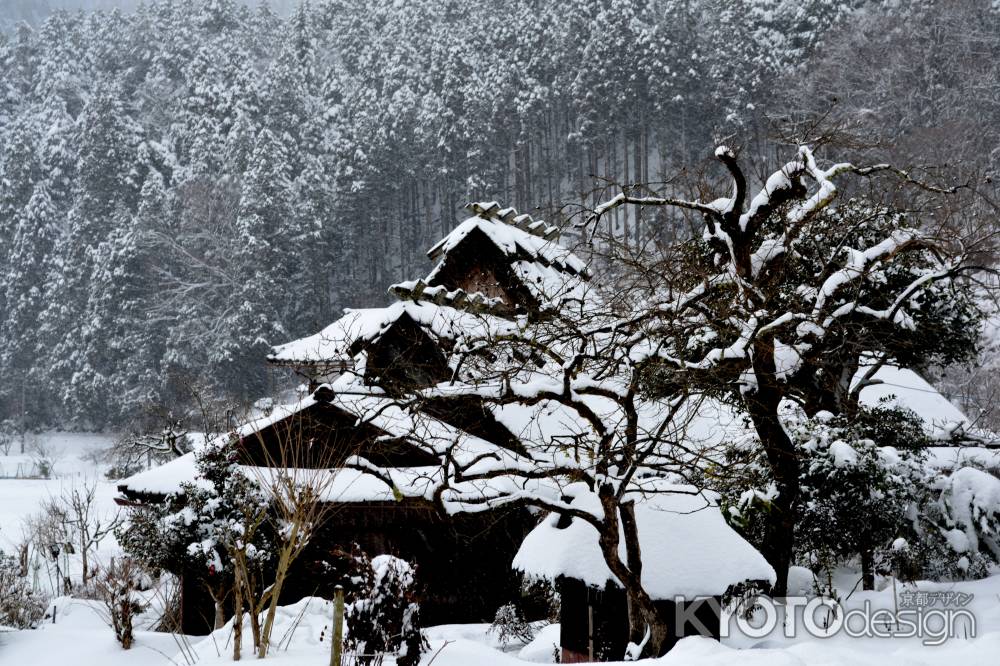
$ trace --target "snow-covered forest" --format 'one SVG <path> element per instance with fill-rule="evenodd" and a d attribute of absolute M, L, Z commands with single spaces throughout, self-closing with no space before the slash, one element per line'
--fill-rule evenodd
<path fill-rule="evenodd" d="M 373 664 L 391 666 L 608 662 L 684 664 L 994 663 L 1000 632 L 1000 0 L 496 0 L 478 3 L 455 0 L 8 0 L 0 10 L 0 662 L 195 666 L 267 659 L 281 666 Z"/>
<path fill-rule="evenodd" d="M 991 169 L 998 159 L 996 73 L 1000 50 L 1000 20 L 989 3 L 970 0 L 899 8 L 895 2 L 664 0 L 469 3 L 422 0 L 398 4 L 313 0 L 283 15 L 230 0 L 151 0 L 133 12 L 54 12 L 40 25 L 17 24 L 0 38 L 0 306 L 0 416 L 24 426 L 120 427 L 151 408 L 183 403 L 193 384 L 216 396 L 248 398 L 271 388 L 260 360 L 267 346 L 302 335 L 336 318 L 342 307 L 386 303 L 385 286 L 424 265 L 426 243 L 450 229 L 466 201 L 494 198 L 564 224 L 574 203 L 594 203 L 606 181 L 689 184 L 685 170 L 705 165 L 715 140 L 738 132 L 762 167 L 773 167 L 774 149 L 763 140 L 810 117 L 849 121 L 878 139 L 863 150 L 897 159 Z"/>

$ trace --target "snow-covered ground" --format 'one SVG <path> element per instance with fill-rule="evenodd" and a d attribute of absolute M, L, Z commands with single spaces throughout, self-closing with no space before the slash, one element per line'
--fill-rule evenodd
<path fill-rule="evenodd" d="M 952 638 L 937 646 L 922 645 L 921 639 L 855 638 L 844 635 L 823 639 L 800 636 L 785 638 L 780 627 L 766 639 L 751 639 L 743 636 L 726 639 L 722 644 L 703 638 L 684 638 L 666 657 L 645 662 L 659 666 L 855 666 L 926 665 L 996 666 L 1000 650 L 1000 573 L 984 580 L 958 583 L 923 583 L 914 588 L 897 586 L 897 601 L 904 592 L 947 592 L 973 595 L 967 606 L 976 617 L 976 636 Z M 231 664 L 231 625 L 207 637 L 183 637 L 145 631 L 138 632 L 136 645 L 128 652 L 121 650 L 89 601 L 59 599 L 56 623 L 46 622 L 38 630 L 0 633 L 0 664 L 107 666 L 215 665 Z M 530 662 L 552 663 L 559 628 L 551 625 L 542 630 L 530 645 L 499 646 L 485 624 L 435 626 L 425 631 L 431 647 L 421 662 L 425 664 L 433 657 L 435 666 L 524 666 Z M 329 661 L 329 633 L 331 610 L 329 602 L 314 597 L 280 610 L 274 632 L 277 642 L 267 661 L 275 666 L 325 666 Z M 845 604 L 848 609 L 863 607 L 866 602 L 877 607 L 893 609 L 893 594 L 891 585 L 878 592 L 855 592 Z M 852 578 L 844 576 L 840 582 L 849 583 Z"/>
<path fill-rule="evenodd" d="M 32 436 L 24 454 L 19 454 L 19 447 L 16 442 L 7 456 L 0 453 L 0 550 L 12 555 L 17 545 L 23 541 L 25 521 L 40 511 L 42 502 L 75 488 L 94 487 L 96 515 L 106 518 L 112 517 L 118 509 L 114 502 L 116 484 L 104 476 L 107 465 L 98 461 L 96 455 L 111 445 L 114 436 L 84 433 L 51 432 Z M 102 542 L 97 554 L 99 562 L 113 555 L 118 550 L 112 534 Z M 23 478 L 38 472 L 38 460 L 44 457 L 51 466 L 51 478 Z M 39 582 L 44 583 L 48 577 L 43 570 Z"/>
<path fill-rule="evenodd" d="M 670 666 L 751 665 L 783 666 L 933 664 L 970 666 L 998 664 L 1000 652 L 1000 572 L 984 580 L 955 583 L 921 583 L 917 587 L 897 585 L 895 601 L 916 591 L 972 594 L 967 606 L 976 618 L 975 637 L 952 637 L 939 646 L 926 646 L 918 639 L 837 636 L 821 639 L 802 634 L 786 638 L 780 625 L 764 639 L 735 635 L 720 643 L 700 638 L 683 639 L 665 658 L 648 662 Z M 182 637 L 148 631 L 156 617 L 148 613 L 131 651 L 122 651 L 91 601 L 61 598 L 52 603 L 57 607 L 55 624 L 49 619 L 34 631 L 0 631 L 0 664 L 100 666 L 220 665 L 231 662 L 231 626 L 208 637 Z M 96 484 L 99 511 L 109 514 L 114 512 L 115 483 L 105 480 L 102 466 L 90 454 L 110 444 L 110 437 L 53 433 L 40 437 L 54 465 L 53 479 L 0 478 L 0 548 L 8 550 L 20 540 L 23 519 L 38 511 L 39 502 L 77 483 Z M 546 626 L 529 645 L 500 646 L 486 625 L 440 625 L 425 631 L 431 647 L 424 659 L 425 664 L 433 657 L 435 666 L 511 666 L 553 662 L 559 626 Z M 278 666 L 324 665 L 329 661 L 330 606 L 324 600 L 310 599 L 282 610 L 274 635 L 280 642 L 267 660 Z M 858 576 L 845 571 L 835 582 L 847 609 L 864 607 L 895 608 L 893 588 L 886 580 L 880 592 L 851 591 Z M 15 476 L 10 472 L 33 461 L 31 454 L 20 456 L 0 456 L 0 476 Z M 947 465 L 956 451 L 941 449 L 940 464 Z M 112 539 L 102 546 L 102 555 L 109 556 L 117 548 Z M 973 451 L 976 457 L 994 458 L 996 451 Z"/>

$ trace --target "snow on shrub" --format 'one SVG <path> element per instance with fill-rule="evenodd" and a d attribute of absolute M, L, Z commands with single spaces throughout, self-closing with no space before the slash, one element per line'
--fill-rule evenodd
<path fill-rule="evenodd" d="M 147 604 L 138 591 L 148 585 L 147 575 L 136 561 L 128 556 L 110 560 L 109 565 L 102 570 L 93 583 L 96 596 L 102 603 L 103 607 L 100 612 L 102 618 L 113 629 L 116 639 L 124 650 L 130 649 L 134 641 L 133 623 L 136 616 L 146 610 Z"/>
<path fill-rule="evenodd" d="M 516 641 L 526 644 L 532 641 L 536 633 L 532 624 L 525 619 L 519 607 L 513 603 L 507 603 L 497 609 L 494 620 L 487 633 L 495 635 L 499 643 L 505 647 L 511 642 Z"/>
<path fill-rule="evenodd" d="M 416 666 L 426 645 L 420 629 L 419 616 L 419 605 L 416 592 L 416 573 L 414 567 L 404 560 L 390 555 L 380 555 L 370 560 L 362 554 L 357 557 L 358 572 L 362 580 L 357 597 L 348 607 L 346 613 L 348 628 L 347 647 L 357 653 L 360 664 L 366 655 L 371 659 L 380 654 L 397 653 L 397 666 Z"/>
<path fill-rule="evenodd" d="M 953 472 L 942 490 L 941 503 L 948 508 L 947 523 L 951 528 L 950 532 L 953 536 L 949 540 L 957 552 L 969 551 L 980 552 L 985 547 L 994 559 L 1000 559 L 1000 479 L 984 471 L 971 467 L 963 467 Z"/>
<path fill-rule="evenodd" d="M 891 565 L 891 546 L 895 539 L 913 533 L 912 508 L 921 502 L 924 474 L 919 448 L 929 443 L 918 415 L 908 410 L 890 406 L 862 407 L 851 417 L 821 411 L 810 418 L 798 406 L 788 403 L 782 409 L 782 423 L 798 449 L 800 493 L 796 508 L 796 559 L 818 572 L 830 573 L 836 566 L 860 557 L 867 587 L 872 586 L 875 572 L 887 573 Z M 725 490 L 729 503 L 728 518 L 759 544 L 763 539 L 762 529 L 763 517 L 770 511 L 775 489 L 767 467 L 752 456 L 745 475 L 733 475 L 737 482 Z"/>
<path fill-rule="evenodd" d="M 0 625 L 20 629 L 34 628 L 43 617 L 47 604 L 47 599 L 35 591 L 23 573 L 22 568 L 16 558 L 7 556 L 0 550 Z"/>
<path fill-rule="evenodd" d="M 911 512 L 913 531 L 908 537 L 893 544 L 892 556 L 895 570 L 902 579 L 974 579 L 988 575 L 991 564 L 1000 561 L 1000 480 L 986 471 L 972 467 L 961 467 L 949 473 L 938 473 L 927 479 L 922 500 Z"/>

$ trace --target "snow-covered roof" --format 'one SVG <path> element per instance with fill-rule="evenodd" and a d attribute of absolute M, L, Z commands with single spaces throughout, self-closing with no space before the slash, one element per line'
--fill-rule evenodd
<path fill-rule="evenodd" d="M 533 220 L 527 215 L 517 215 L 513 208 L 502 209 L 496 202 L 470 204 L 468 208 L 476 213 L 473 217 L 467 218 L 427 252 L 433 260 L 446 255 L 475 231 L 479 231 L 507 256 L 531 258 L 553 266 L 564 272 L 587 275 L 586 264 L 570 251 L 554 240 L 558 230 Z M 544 229 L 542 235 L 538 235 L 535 229 Z"/>
<path fill-rule="evenodd" d="M 392 487 L 381 479 L 357 469 L 344 468 L 340 469 L 289 470 L 296 478 L 305 481 L 304 476 L 311 474 L 333 475 L 333 479 L 324 488 L 323 500 L 330 502 L 390 502 L 399 499 Z M 197 475 L 196 452 L 190 452 L 163 465 L 139 473 L 121 482 L 118 488 L 130 494 L 162 496 L 180 492 L 182 484 L 193 482 L 206 487 L 209 483 Z M 426 497 L 440 475 L 438 467 L 414 467 L 386 470 L 400 494 L 407 496 Z M 244 473 L 249 479 L 265 479 L 272 471 L 265 468 L 240 466 Z"/>
<path fill-rule="evenodd" d="M 121 481 L 117 487 L 121 490 L 126 490 L 131 493 L 149 495 L 166 495 L 179 492 L 183 483 L 195 482 L 198 478 L 194 451 L 190 452 L 163 464 L 135 474 Z"/>
<path fill-rule="evenodd" d="M 386 396 L 366 392 L 349 378 L 343 378 L 337 382 L 319 387 L 316 392 L 294 403 L 276 406 L 270 414 L 252 419 L 235 430 L 235 436 L 245 438 L 322 402 L 355 417 L 358 424 L 370 424 L 390 437 L 416 441 L 422 450 L 443 454 L 447 450 L 452 459 L 459 464 L 489 455 L 494 464 L 517 464 L 517 454 L 467 433 L 422 412 L 411 412 Z M 118 488 L 133 494 L 164 495 L 180 491 L 182 483 L 196 481 L 197 471 L 194 451 L 158 467 L 141 472 L 122 481 Z M 339 469 L 335 470 L 319 470 L 315 473 L 332 473 L 338 475 L 327 492 L 328 501 L 388 501 L 396 497 L 391 487 L 377 477 L 358 470 Z M 402 467 L 386 470 L 379 468 L 377 472 L 390 474 L 398 492 L 403 496 L 429 498 L 440 478 L 441 469 L 437 467 Z M 356 466 L 365 466 L 363 450 L 350 463 Z"/>
<path fill-rule="evenodd" d="M 747 580 L 775 581 L 775 573 L 764 557 L 725 522 L 714 494 L 696 491 L 692 486 L 661 487 L 666 492 L 636 501 L 635 512 L 643 561 L 642 584 L 653 599 L 669 599 L 679 596 L 688 598 L 721 594 L 731 585 Z M 560 576 L 580 580 L 589 585 L 602 588 L 608 583 L 620 585 L 606 564 L 598 543 L 598 530 L 582 518 L 572 518 L 566 527 L 560 527 L 560 516 L 552 513 L 528 534 L 513 561 L 513 567 L 530 576 L 553 581 Z M 601 509 L 596 495 L 585 489 L 576 489 L 571 506 L 595 513 Z M 625 558 L 623 546 L 620 557 Z"/>
<path fill-rule="evenodd" d="M 887 400 L 891 404 L 912 410 L 923 420 L 928 431 L 939 438 L 944 439 L 958 428 L 966 428 L 970 423 L 969 419 L 934 387 L 914 371 L 885 364 L 872 377 L 877 382 L 860 390 L 859 400 L 863 405 L 876 406 Z M 855 377 L 854 382 L 859 381 L 867 368 L 862 368 Z"/>
<path fill-rule="evenodd" d="M 512 273 L 531 293 L 539 303 L 548 304 L 571 300 L 583 300 L 586 296 L 585 282 L 590 278 L 587 266 L 578 256 L 557 241 L 558 229 L 532 219 L 530 215 L 520 215 L 512 208 L 502 208 L 496 202 L 472 203 L 467 208 L 475 214 L 461 223 L 428 251 L 428 255 L 439 262 L 421 282 L 431 285 L 436 284 L 448 262 L 448 254 L 471 236 L 478 235 L 487 239 L 510 263 Z M 412 283 L 401 283 L 395 291 L 399 293 Z"/>
<path fill-rule="evenodd" d="M 450 307 L 427 302 L 400 301 L 384 308 L 358 309 L 345 310 L 345 315 L 316 334 L 273 347 L 267 359 L 275 364 L 331 364 L 351 360 L 356 351 L 354 347 L 360 342 L 374 342 L 401 318 L 408 317 L 431 335 L 435 340 L 452 340 L 461 332 L 471 333 L 486 327 L 487 320 L 485 315 L 477 315 Z"/>

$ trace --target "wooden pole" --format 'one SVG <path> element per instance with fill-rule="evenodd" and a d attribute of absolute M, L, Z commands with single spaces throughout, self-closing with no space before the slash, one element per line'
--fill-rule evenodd
<path fill-rule="evenodd" d="M 334 610 L 333 625 L 331 647 L 331 653 L 330 666 L 341 666 L 342 654 L 344 611 L 344 592 L 342 584 L 335 587 Z"/>

